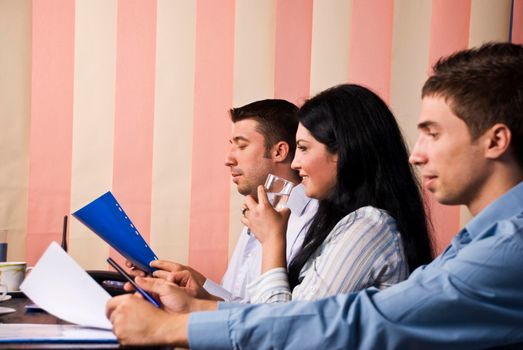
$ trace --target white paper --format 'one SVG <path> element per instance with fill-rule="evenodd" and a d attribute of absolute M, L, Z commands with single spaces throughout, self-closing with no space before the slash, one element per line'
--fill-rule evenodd
<path fill-rule="evenodd" d="M 86 342 L 93 341 L 99 342 L 103 341 L 112 342 L 116 342 L 116 337 L 111 331 L 91 328 L 86 328 L 74 325 L 44 324 L 0 324 L 0 342 L 30 340 L 31 342 L 46 341 L 82 341 Z"/>
<path fill-rule="evenodd" d="M 69 322 L 83 326 L 107 329 L 112 329 L 111 323 L 105 315 L 105 306 L 111 296 L 86 273 L 56 242 L 52 242 L 36 265 L 23 282 L 20 288 L 34 303 L 52 315 Z"/>

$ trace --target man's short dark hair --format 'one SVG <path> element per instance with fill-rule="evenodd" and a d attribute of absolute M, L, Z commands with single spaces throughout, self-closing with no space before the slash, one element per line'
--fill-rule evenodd
<path fill-rule="evenodd" d="M 425 83 L 422 90 L 422 97 L 442 97 L 446 100 L 454 114 L 466 123 L 474 140 L 480 136 L 489 128 L 498 123 L 504 124 L 510 129 L 512 134 L 511 149 L 519 165 L 523 166 L 523 46 L 509 43 L 488 43 L 478 48 L 460 51 L 446 58 L 440 59 L 433 68 L 433 74 Z"/>
<path fill-rule="evenodd" d="M 233 123 L 247 119 L 251 119 L 258 122 L 257 131 L 263 135 L 266 153 L 265 156 L 268 156 L 270 149 L 278 142 L 283 141 L 289 144 L 289 154 L 286 159 L 288 161 L 293 161 L 296 144 L 295 138 L 298 125 L 298 120 L 296 115 L 298 110 L 297 106 L 285 100 L 277 99 L 266 99 L 254 102 L 241 107 L 231 109 L 230 112 L 231 119 Z"/>

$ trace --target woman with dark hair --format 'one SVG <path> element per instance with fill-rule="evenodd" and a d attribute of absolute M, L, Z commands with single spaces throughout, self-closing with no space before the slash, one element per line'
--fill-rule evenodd
<path fill-rule="evenodd" d="M 374 287 L 382 289 L 406 279 L 410 271 L 432 260 L 432 247 L 419 184 L 408 161 L 408 152 L 394 117 L 386 105 L 376 94 L 358 85 L 340 85 L 327 90 L 308 100 L 298 112 L 297 151 L 292 165 L 301 175 L 306 195 L 319 200 L 319 207 L 306 236 L 301 249 L 287 267 L 285 259 L 285 227 L 289 213 L 288 209 L 277 211 L 272 208 L 262 187 L 258 188 L 258 202 L 251 196 L 247 197 L 244 207 L 242 222 L 250 228 L 263 247 L 262 275 L 249 286 L 252 303 L 284 302 L 291 300 L 307 300 Z"/>

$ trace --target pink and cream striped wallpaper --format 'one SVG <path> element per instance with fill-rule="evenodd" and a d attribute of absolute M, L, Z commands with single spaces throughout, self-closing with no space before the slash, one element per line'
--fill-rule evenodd
<path fill-rule="evenodd" d="M 443 55 L 492 40 L 523 42 L 523 0 L 138 0 L 0 0 L 0 230 L 8 230 L 9 260 L 26 260 L 33 265 L 51 240 L 60 240 L 63 217 L 106 191 L 112 190 L 159 257 L 190 264 L 215 279 L 221 278 L 240 229 L 239 212 L 241 201 L 223 164 L 231 126 L 226 110 L 262 98 L 286 98 L 300 105 L 307 97 L 335 84 L 353 82 L 365 85 L 379 93 L 392 107 L 411 146 L 415 139 L 420 90 L 432 63 Z M 69 235 L 70 254 L 86 269 L 106 269 L 105 256 L 114 254 L 105 243 L 72 218 Z M 439 250 L 469 217 L 463 208 L 439 206 L 429 197 Z"/>

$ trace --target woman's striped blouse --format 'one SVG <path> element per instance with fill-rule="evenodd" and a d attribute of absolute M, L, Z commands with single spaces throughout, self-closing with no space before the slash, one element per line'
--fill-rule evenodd
<path fill-rule="evenodd" d="M 291 300 L 311 300 L 342 293 L 354 292 L 370 287 L 382 289 L 406 279 L 408 275 L 408 266 L 400 235 L 397 229 L 395 221 L 386 211 L 368 206 L 359 209 L 349 214 L 339 221 L 322 244 L 309 259 L 300 272 L 300 284 L 290 291 L 286 268 L 271 269 L 260 276 L 247 287 L 253 303 L 270 303 L 287 302 Z"/>

